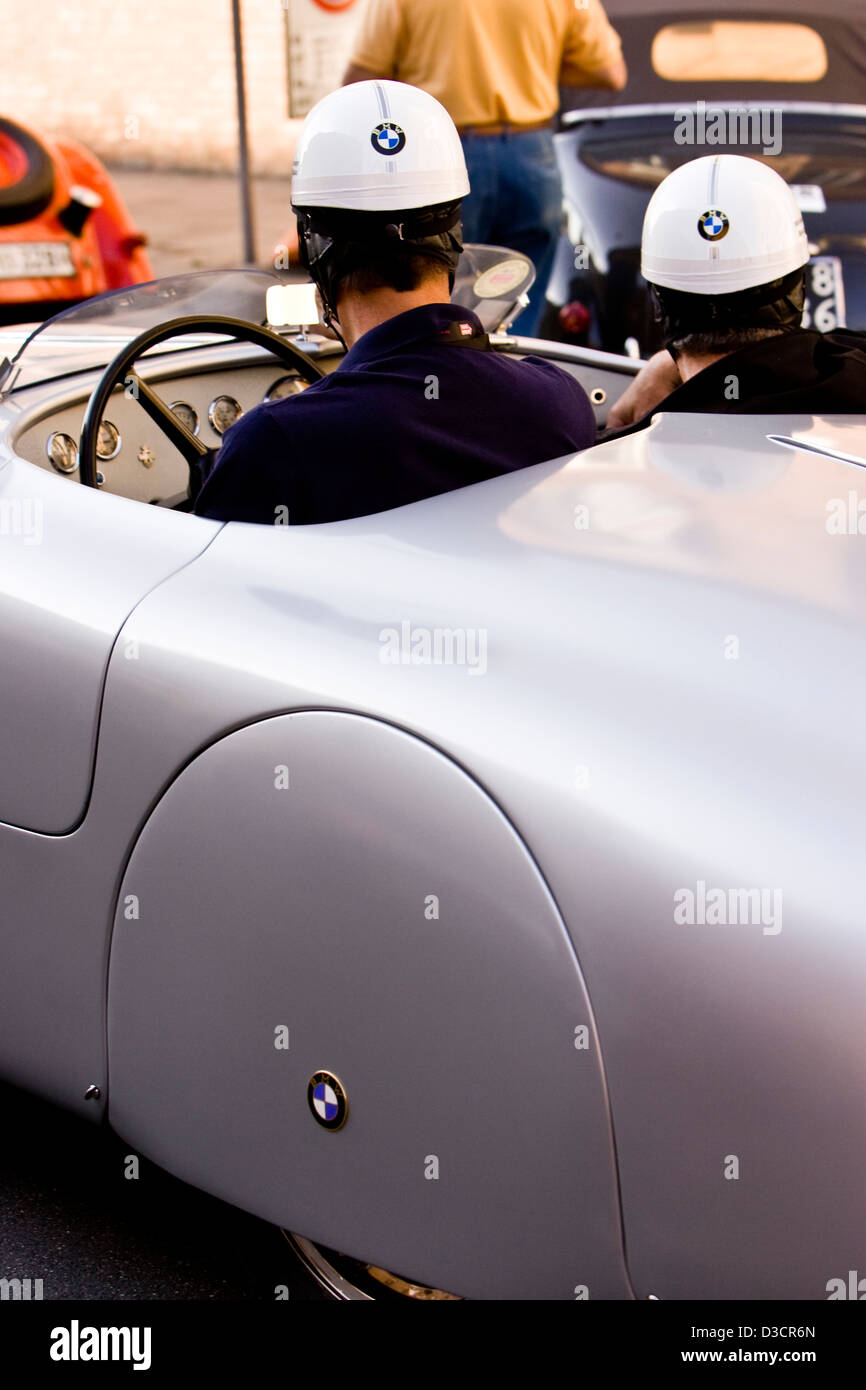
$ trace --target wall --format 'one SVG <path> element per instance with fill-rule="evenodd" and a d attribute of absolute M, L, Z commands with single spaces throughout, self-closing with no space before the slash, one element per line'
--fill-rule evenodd
<path fill-rule="evenodd" d="M 48 136 L 63 134 L 79 139 L 105 160 L 129 165 L 229 171 L 237 164 L 237 122 L 230 0 L 78 0 L 6 0 L 4 7 L 0 112 Z M 249 128 L 254 171 L 266 174 L 289 174 L 298 121 L 289 119 L 285 4 L 293 5 L 293 23 L 334 24 L 333 87 L 342 76 L 346 25 L 356 21 L 359 4 L 330 15 L 317 0 L 242 0 Z"/>

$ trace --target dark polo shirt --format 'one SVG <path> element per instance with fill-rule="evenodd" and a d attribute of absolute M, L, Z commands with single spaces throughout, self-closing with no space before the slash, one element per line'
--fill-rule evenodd
<path fill-rule="evenodd" d="M 520 360 L 492 351 L 462 346 L 462 340 L 483 336 L 481 324 L 470 311 L 448 304 L 414 308 L 370 330 L 352 347 L 335 372 L 295 396 L 255 406 L 230 429 L 207 470 L 194 512 L 208 518 L 273 524 L 280 508 L 287 508 L 290 525 L 325 522 L 377 513 L 592 446 L 597 438 L 592 407 L 578 381 L 556 366 L 535 356 Z"/>

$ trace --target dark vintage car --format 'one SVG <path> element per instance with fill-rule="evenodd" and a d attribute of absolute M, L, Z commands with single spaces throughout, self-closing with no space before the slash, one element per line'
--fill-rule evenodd
<path fill-rule="evenodd" d="M 609 0 L 606 9 L 622 37 L 630 81 L 621 93 L 564 90 L 562 129 L 556 140 L 563 176 L 568 223 L 550 285 L 542 335 L 645 357 L 662 344 L 640 268 L 640 242 L 644 211 L 655 188 L 672 169 L 707 153 L 752 155 L 776 169 L 795 190 L 813 251 L 805 323 L 826 331 L 840 325 L 866 329 L 866 7 L 861 0 L 829 0 L 821 7 L 798 0 L 757 0 L 722 10 L 713 0 L 669 0 L 655 8 L 642 0 Z"/>

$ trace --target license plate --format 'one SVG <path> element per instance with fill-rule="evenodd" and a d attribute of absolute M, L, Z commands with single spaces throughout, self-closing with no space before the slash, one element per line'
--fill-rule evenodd
<path fill-rule="evenodd" d="M 803 328 L 814 328 L 820 332 L 829 332 L 838 327 L 844 327 L 846 322 L 844 286 L 841 260 L 837 257 L 826 256 L 813 258 L 807 268 L 805 305 L 802 323 Z"/>
<path fill-rule="evenodd" d="M 68 244 L 61 242 L 0 243 L 0 279 L 13 279 L 71 277 L 77 274 Z"/>

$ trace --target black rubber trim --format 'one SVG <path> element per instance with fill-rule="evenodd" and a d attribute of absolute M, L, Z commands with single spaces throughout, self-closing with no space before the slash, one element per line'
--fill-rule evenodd
<path fill-rule="evenodd" d="M 14 140 L 23 150 L 27 158 L 28 168 L 24 176 L 14 184 L 0 187 L 0 225 L 5 226 L 27 222 L 42 213 L 51 201 L 54 194 L 55 180 L 53 160 L 43 145 L 34 135 L 7 118 L 0 117 L 0 132 Z"/>

